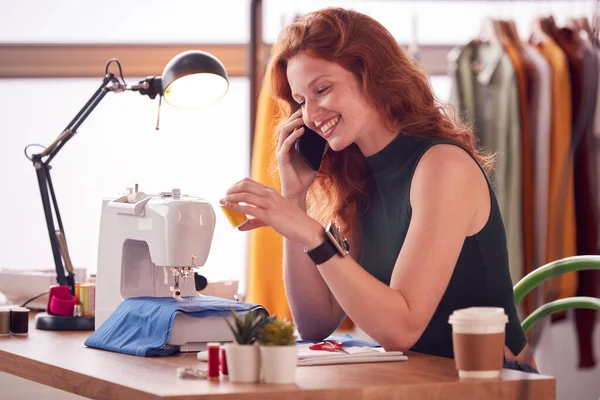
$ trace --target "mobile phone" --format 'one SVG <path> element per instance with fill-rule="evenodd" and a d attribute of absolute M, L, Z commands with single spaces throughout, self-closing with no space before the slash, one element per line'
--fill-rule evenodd
<path fill-rule="evenodd" d="M 318 134 L 318 133 L 304 125 L 305 130 L 301 137 L 295 142 L 295 148 L 297 152 L 309 166 L 314 171 L 318 171 L 320 167 L 321 162 L 326 147 L 327 141 Z"/>

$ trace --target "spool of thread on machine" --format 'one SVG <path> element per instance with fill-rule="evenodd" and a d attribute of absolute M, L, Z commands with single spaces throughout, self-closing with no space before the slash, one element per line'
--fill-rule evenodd
<path fill-rule="evenodd" d="M 29 315 L 29 309 L 22 307 L 18 307 L 10 309 L 10 330 L 12 335 L 28 335 Z"/>
<path fill-rule="evenodd" d="M 220 343 L 207 343 L 208 357 L 208 364 L 207 379 L 212 380 L 219 380 L 220 376 Z"/>
<path fill-rule="evenodd" d="M 11 321 L 11 313 L 9 309 L 3 309 L 5 310 L 0 310 L 0 336 L 6 336 L 10 335 Z"/>
<path fill-rule="evenodd" d="M 126 201 L 124 202 L 134 204 L 142 200 L 147 197 L 145 193 L 143 192 L 139 192 L 138 189 L 138 184 L 136 184 L 135 186 L 135 190 L 134 192 L 134 188 L 127 188 L 128 192 L 129 192 L 126 196 Z"/>

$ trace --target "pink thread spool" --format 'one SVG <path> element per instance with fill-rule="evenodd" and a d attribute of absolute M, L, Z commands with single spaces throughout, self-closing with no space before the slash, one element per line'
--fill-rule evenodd
<path fill-rule="evenodd" d="M 47 310 L 48 314 L 53 315 L 68 316 L 72 316 L 75 303 L 76 303 L 76 297 L 70 294 L 69 287 L 65 286 L 54 286 L 50 288 Z"/>

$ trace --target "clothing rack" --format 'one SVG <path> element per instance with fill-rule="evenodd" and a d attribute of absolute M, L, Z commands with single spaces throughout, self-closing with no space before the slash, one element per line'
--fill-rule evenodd
<path fill-rule="evenodd" d="M 252 155 L 255 131 L 255 125 L 257 109 L 257 103 L 267 65 L 268 57 L 270 53 L 271 45 L 263 42 L 263 0 L 251 0 L 250 9 L 250 34 L 248 67 L 248 75 L 250 79 L 250 151 Z M 447 55 L 456 45 L 419 45 L 420 61 L 431 75 L 445 75 L 447 72 Z M 415 3 L 415 0 L 388 0 L 391 2 L 398 2 Z M 491 2 L 506 3 L 506 0 L 487 0 Z M 482 0 L 467 0 L 465 1 L 480 2 Z M 546 0 L 548 2 L 557 1 L 559 0 Z M 440 0 L 449 2 L 455 0 Z"/>

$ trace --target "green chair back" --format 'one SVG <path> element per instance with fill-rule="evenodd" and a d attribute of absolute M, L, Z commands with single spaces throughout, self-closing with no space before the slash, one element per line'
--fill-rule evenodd
<path fill-rule="evenodd" d="M 565 258 L 551 262 L 533 271 L 520 280 L 514 287 L 514 300 L 517 307 L 525 296 L 534 289 L 553 277 L 558 276 L 564 273 L 591 269 L 600 270 L 600 256 L 575 256 Z M 544 304 L 529 315 L 525 319 L 522 323 L 523 330 L 527 332 L 535 322 L 553 313 L 570 309 L 583 308 L 600 310 L 600 299 L 596 298 L 580 296 L 575 296 L 554 301 Z"/>

